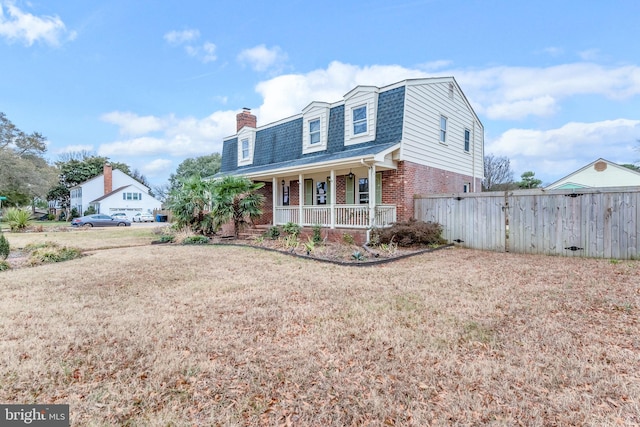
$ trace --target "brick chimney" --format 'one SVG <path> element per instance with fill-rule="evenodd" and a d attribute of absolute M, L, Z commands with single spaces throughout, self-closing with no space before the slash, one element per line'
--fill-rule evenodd
<path fill-rule="evenodd" d="M 103 170 L 104 191 L 104 195 L 112 192 L 113 190 L 113 184 L 112 167 L 109 163 L 105 163 Z"/>
<path fill-rule="evenodd" d="M 257 120 L 256 116 L 251 114 L 251 110 L 245 107 L 241 113 L 237 114 L 236 118 L 237 120 L 237 132 L 245 126 L 249 127 L 256 128 Z"/>

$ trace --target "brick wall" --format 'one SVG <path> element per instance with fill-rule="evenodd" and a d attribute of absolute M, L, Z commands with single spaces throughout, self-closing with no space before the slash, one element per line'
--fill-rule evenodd
<path fill-rule="evenodd" d="M 264 195 L 264 202 L 262 206 L 262 215 L 257 219 L 253 222 L 257 225 L 264 225 L 273 223 L 273 203 L 272 188 L 273 186 L 271 182 L 266 182 L 264 186 L 257 193 Z"/>
<path fill-rule="evenodd" d="M 471 176 L 455 173 L 406 161 L 399 161 L 397 170 L 382 171 L 383 185 L 383 191 L 382 200 L 383 204 L 396 204 L 398 221 L 406 221 L 414 216 L 414 195 L 423 194 L 455 193 L 463 192 L 465 184 L 472 183 L 473 179 Z M 480 191 L 481 179 L 476 177 L 476 191 Z"/>
<path fill-rule="evenodd" d="M 292 180 L 290 181 L 289 196 L 290 206 L 298 206 L 299 204 L 299 198 L 300 190 L 299 181 L 297 180 Z"/>

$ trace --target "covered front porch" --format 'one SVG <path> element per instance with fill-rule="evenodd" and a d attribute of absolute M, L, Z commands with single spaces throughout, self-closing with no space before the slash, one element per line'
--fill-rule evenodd
<path fill-rule="evenodd" d="M 261 173 L 247 174 L 250 179 L 266 183 L 263 193 L 267 200 L 264 207 L 264 219 L 261 224 L 282 225 L 291 222 L 305 227 L 320 226 L 333 229 L 337 228 L 366 229 L 374 227 L 386 227 L 397 221 L 397 200 L 391 184 L 391 174 L 397 167 L 389 152 L 377 159 L 371 158 L 350 159 L 339 164 L 316 164 L 290 170 L 270 171 Z"/>

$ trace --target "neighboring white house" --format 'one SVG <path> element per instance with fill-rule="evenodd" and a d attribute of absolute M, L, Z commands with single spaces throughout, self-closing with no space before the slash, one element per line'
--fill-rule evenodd
<path fill-rule="evenodd" d="M 546 190 L 591 188 L 614 187 L 640 186 L 640 172 L 636 171 L 601 158 L 595 161 L 549 185 L 545 188 Z"/>
<path fill-rule="evenodd" d="M 113 170 L 111 164 L 105 164 L 102 174 L 91 179 L 70 189 L 71 201 L 70 199 L 71 208 L 76 208 L 81 215 L 91 206 L 95 207 L 96 212 L 109 215 L 119 212 L 123 212 L 130 218 L 138 212 L 151 212 L 161 208 L 161 202 L 150 195 L 147 187 L 128 175 L 117 169 Z"/>

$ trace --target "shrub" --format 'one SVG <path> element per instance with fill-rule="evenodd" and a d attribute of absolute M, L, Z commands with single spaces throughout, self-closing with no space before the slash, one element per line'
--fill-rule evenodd
<path fill-rule="evenodd" d="M 162 243 L 170 243 L 174 241 L 175 240 L 175 236 L 171 235 L 161 235 L 159 241 Z"/>
<path fill-rule="evenodd" d="M 301 230 L 301 226 L 297 224 L 292 222 L 287 222 L 282 228 L 284 232 L 290 235 L 297 236 L 299 235 Z"/>
<path fill-rule="evenodd" d="M 31 211 L 15 208 L 11 208 L 6 211 L 5 215 L 5 219 L 8 223 L 11 231 L 23 231 L 30 225 L 31 221 Z"/>
<path fill-rule="evenodd" d="M 55 216 L 54 214 L 50 213 L 48 214 L 47 215 L 47 220 L 50 221 L 54 221 L 56 217 Z"/>
<path fill-rule="evenodd" d="M 342 237 L 343 242 L 350 245 L 355 243 L 353 236 L 351 234 L 345 233 L 344 233 Z"/>
<path fill-rule="evenodd" d="M 306 242 L 303 244 L 305 249 L 306 254 L 309 256 L 314 249 L 315 247 L 316 242 L 315 241 L 311 236 L 309 236 L 307 242 Z"/>
<path fill-rule="evenodd" d="M 372 230 L 372 239 L 381 244 L 388 244 L 395 243 L 401 247 L 407 247 L 417 245 L 438 245 L 446 243 L 442 237 L 442 226 L 438 223 L 418 221 L 414 219 L 404 222 L 398 222 L 387 228 L 380 228 Z"/>
<path fill-rule="evenodd" d="M 62 262 L 78 258 L 83 255 L 79 249 L 71 247 L 60 247 L 54 244 L 48 245 L 45 244 L 31 251 L 31 253 L 28 264 L 33 266 L 48 263 Z"/>
<path fill-rule="evenodd" d="M 71 219 L 77 218 L 81 216 L 78 211 L 76 207 L 72 207 L 70 215 Z"/>
<path fill-rule="evenodd" d="M 354 251 L 352 254 L 352 258 L 357 261 L 364 261 L 366 258 L 364 254 L 362 252 L 358 251 Z"/>
<path fill-rule="evenodd" d="M 313 231 L 312 239 L 313 243 L 319 243 L 322 241 L 321 232 L 321 225 L 317 224 L 315 225 L 314 225 L 312 229 Z"/>
<path fill-rule="evenodd" d="M 294 252 L 297 247 L 298 247 L 300 243 L 296 234 L 289 234 L 288 236 L 284 238 L 284 248 L 291 252 Z"/>
<path fill-rule="evenodd" d="M 0 271 L 10 270 L 10 266 L 9 263 L 5 260 L 0 260 Z"/>
<path fill-rule="evenodd" d="M 95 214 L 97 213 L 95 208 L 92 204 L 91 206 L 89 206 L 87 210 L 84 211 L 83 215 L 90 215 Z"/>
<path fill-rule="evenodd" d="M 5 260 L 8 256 L 10 252 L 10 246 L 8 241 L 4 235 L 4 234 L 0 232 L 0 260 Z"/>
<path fill-rule="evenodd" d="M 276 240 L 281 235 L 280 230 L 278 226 L 271 226 L 266 233 L 266 237 L 270 238 L 272 240 Z"/>
<path fill-rule="evenodd" d="M 209 238 L 205 236 L 199 235 L 192 235 L 194 236 L 189 236 L 184 239 L 182 243 L 186 245 L 199 245 L 208 244 L 209 242 Z"/>

